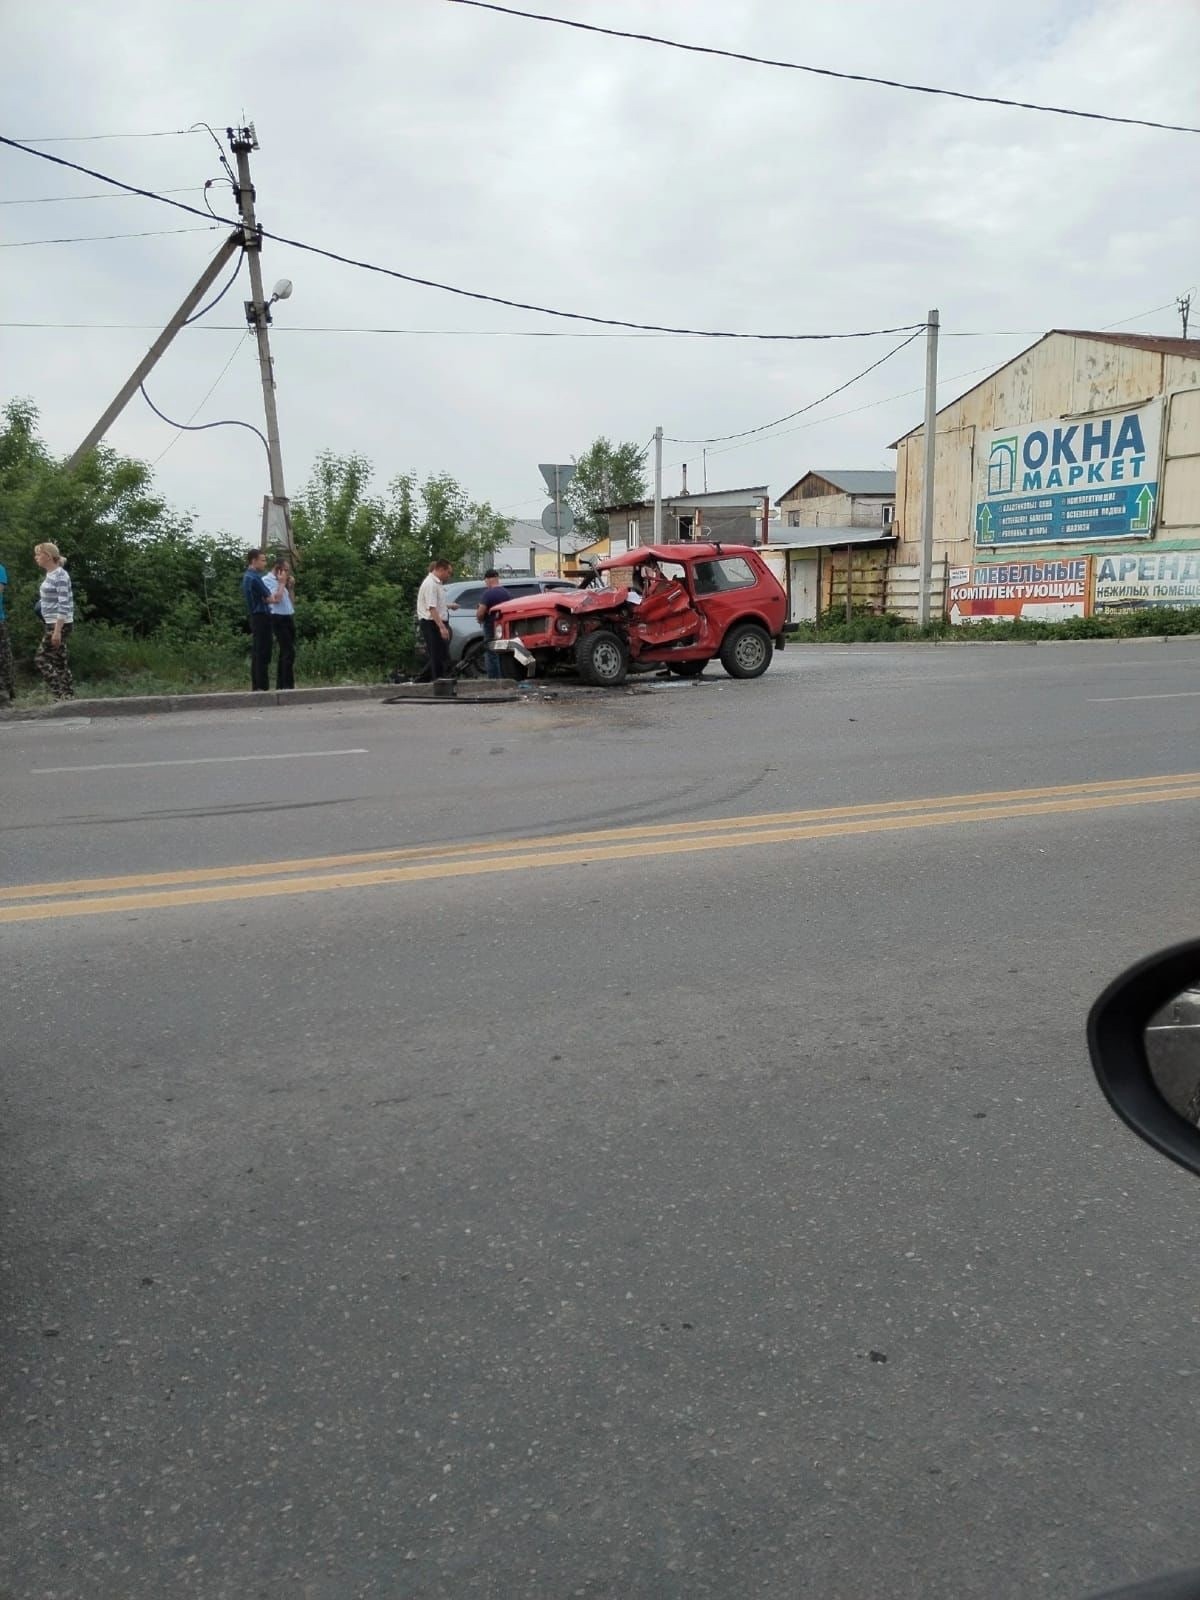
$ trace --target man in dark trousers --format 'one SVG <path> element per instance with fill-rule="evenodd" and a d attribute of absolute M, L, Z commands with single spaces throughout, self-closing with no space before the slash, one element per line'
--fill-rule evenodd
<path fill-rule="evenodd" d="M 501 585 L 499 571 L 490 568 L 485 574 L 485 588 L 476 609 L 476 619 L 482 624 L 484 641 L 484 660 L 487 679 L 498 679 L 502 676 L 499 660 L 492 646 L 495 624 L 491 614 L 495 607 L 512 598 L 510 592 Z"/>
<path fill-rule="evenodd" d="M 276 600 L 263 576 L 267 563 L 267 557 L 261 549 L 252 549 L 247 552 L 247 564 L 242 581 L 242 590 L 249 614 L 251 633 L 251 688 L 255 691 L 269 690 L 269 672 L 273 646 L 272 607 Z M 287 593 L 282 587 L 278 593 Z"/>
<path fill-rule="evenodd" d="M 447 601 L 444 586 L 452 575 L 453 569 L 451 562 L 439 558 L 432 562 L 418 592 L 416 614 L 419 632 L 427 652 L 431 681 L 451 676 L 449 648 L 450 635 L 449 610 L 458 608 Z"/>

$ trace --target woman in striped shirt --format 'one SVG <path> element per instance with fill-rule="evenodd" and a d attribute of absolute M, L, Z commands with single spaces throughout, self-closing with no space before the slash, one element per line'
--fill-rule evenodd
<path fill-rule="evenodd" d="M 66 643 L 72 631 L 74 619 L 73 593 L 71 581 L 57 546 L 48 542 L 35 545 L 33 558 L 46 575 L 40 587 L 38 607 L 44 626 L 43 638 L 35 654 L 35 665 L 57 701 L 73 697 L 73 684 Z"/>

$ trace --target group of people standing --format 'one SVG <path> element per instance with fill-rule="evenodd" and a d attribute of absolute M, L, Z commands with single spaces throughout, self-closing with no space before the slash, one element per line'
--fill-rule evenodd
<path fill-rule="evenodd" d="M 73 589 L 63 558 L 56 544 L 45 542 L 34 546 L 34 560 L 44 574 L 35 606 L 43 624 L 43 634 L 34 657 L 35 665 L 56 700 L 73 698 L 73 683 L 66 646 L 74 625 Z M 14 662 L 8 630 L 5 603 L 8 576 L 6 568 L 0 564 L 0 690 L 10 701 L 15 700 Z"/>
<path fill-rule="evenodd" d="M 435 680 L 452 675 L 449 614 L 460 607 L 447 599 L 445 585 L 453 575 L 453 565 L 445 559 L 435 559 L 418 591 L 416 607 L 418 630 L 426 651 L 430 676 Z M 499 660 L 492 646 L 494 635 L 494 619 L 490 613 L 513 596 L 501 585 L 499 572 L 493 568 L 484 574 L 485 586 L 474 612 L 483 629 L 485 670 L 488 678 L 499 679 L 501 675 Z"/>
<path fill-rule="evenodd" d="M 268 691 L 272 654 L 277 646 L 276 673 L 276 690 L 294 689 L 295 633 L 294 576 L 288 560 L 279 558 L 267 572 L 268 558 L 263 550 L 255 548 L 247 553 L 247 565 L 242 581 L 242 590 L 249 614 L 251 633 L 251 687 L 253 691 Z"/>

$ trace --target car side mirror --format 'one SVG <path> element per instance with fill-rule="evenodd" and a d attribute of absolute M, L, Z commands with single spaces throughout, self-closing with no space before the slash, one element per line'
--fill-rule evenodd
<path fill-rule="evenodd" d="M 1113 1110 L 1140 1138 L 1193 1174 L 1200 1176 L 1200 940 L 1163 951 L 1130 969 L 1106 989 L 1092 1008 L 1088 1022 L 1088 1043 L 1095 1075 Z"/>

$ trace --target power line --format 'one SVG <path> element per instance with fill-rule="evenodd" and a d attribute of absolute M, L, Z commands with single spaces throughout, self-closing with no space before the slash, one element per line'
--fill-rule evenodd
<path fill-rule="evenodd" d="M 731 339 L 776 342 L 809 342 L 867 338 L 920 330 L 924 324 L 910 324 L 865 330 L 818 333 L 772 333 L 700 329 L 678 326 L 653 324 L 563 310 L 458 287 L 357 259 L 263 229 L 263 237 L 284 245 L 362 270 L 469 299 L 566 319 L 641 331 L 713 339 Z"/>
<path fill-rule="evenodd" d="M 441 328 L 410 328 L 389 326 L 271 324 L 281 334 L 301 333 L 457 337 L 482 337 L 528 339 L 621 339 L 651 341 L 678 338 L 686 335 L 662 333 L 608 332 L 569 330 L 540 330 Z M 156 331 L 158 324 L 126 324 L 111 322 L 0 321 L 1 328 Z M 206 324 L 206 331 L 235 331 L 236 324 Z"/>
<path fill-rule="evenodd" d="M 728 435 L 703 438 L 680 438 L 667 435 L 667 442 L 706 445 L 747 438 L 774 428 L 811 410 L 855 384 L 889 360 L 909 345 L 925 331 L 923 326 L 876 361 L 829 392 L 792 412 L 765 424 Z"/>
<path fill-rule="evenodd" d="M 680 41 L 656 35 L 610 28 L 569 18 L 526 11 L 494 3 L 490 0 L 450 0 L 448 2 L 519 18 L 553 24 L 585 32 L 626 40 L 654 44 L 682 51 L 805 73 L 818 76 L 868 84 L 904 91 L 1030 111 L 1173 132 L 1200 134 L 1200 127 L 1180 125 L 980 94 L 816 66 Z"/>
<path fill-rule="evenodd" d="M 181 431 L 202 431 L 225 426 L 234 426 L 249 430 L 257 436 L 270 456 L 270 450 L 267 439 L 257 427 L 243 421 L 231 419 L 223 419 L 205 424 L 181 423 L 172 420 L 159 409 L 150 398 L 143 382 L 139 387 L 143 398 L 154 414 L 171 427 Z"/>
<path fill-rule="evenodd" d="M 126 198 L 124 194 L 115 194 L 110 191 L 103 191 L 80 195 L 55 196 L 0 200 L 0 206 L 7 206 L 86 201 L 101 199 Z M 160 191 L 166 195 L 189 192 L 197 192 L 201 186 L 194 183 L 189 185 Z"/>
<path fill-rule="evenodd" d="M 459 287 L 340 254 L 312 244 L 262 229 L 261 236 L 289 247 L 365 271 L 472 300 L 533 312 L 537 314 L 611 327 L 702 338 L 748 340 L 792 343 L 866 338 L 919 331 L 924 324 L 909 324 L 872 329 L 829 333 L 768 333 L 701 329 L 646 323 L 563 310 Z M 19 141 L 0 134 L 0 143 L 116 186 L 204 219 L 207 214 L 195 207 L 137 187 L 43 151 L 30 149 Z M 241 222 L 217 218 L 231 227 L 241 227 Z"/>
<path fill-rule="evenodd" d="M 122 133 L 108 133 L 96 135 L 70 136 L 55 136 L 37 139 L 25 138 L 20 142 L 30 145 L 35 145 L 66 142 L 94 142 L 112 140 L 157 138 L 179 136 L 184 136 L 200 130 L 201 125 L 197 124 L 191 128 L 183 129 Z"/>
<path fill-rule="evenodd" d="M 155 467 L 174 446 L 188 429 L 220 384 L 243 346 L 249 330 L 245 328 L 213 383 L 171 441 L 150 464 Z"/>
<path fill-rule="evenodd" d="M 67 244 L 81 242 L 99 242 L 124 239 L 169 236 L 204 231 L 215 231 L 215 227 L 211 225 L 205 228 L 183 228 L 126 232 L 104 235 L 77 236 L 10 242 L 0 242 L 0 249 L 17 248 L 46 245 Z"/>

